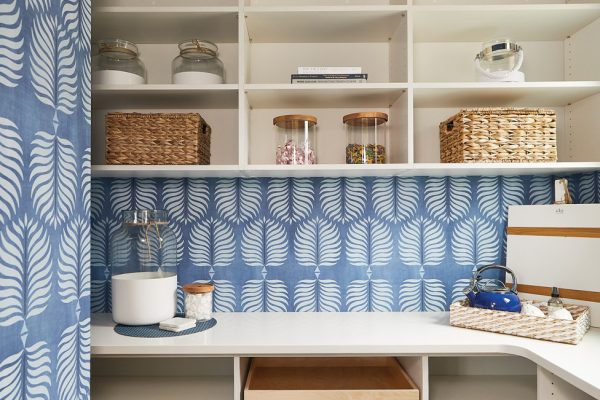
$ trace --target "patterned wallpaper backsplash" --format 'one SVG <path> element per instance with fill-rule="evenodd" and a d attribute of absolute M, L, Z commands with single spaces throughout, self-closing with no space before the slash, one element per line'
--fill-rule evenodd
<path fill-rule="evenodd" d="M 475 267 L 504 260 L 507 207 L 513 204 L 547 204 L 553 201 L 553 177 L 514 176 L 510 177 L 451 177 L 227 179 L 101 179 L 92 181 L 92 312 L 110 312 L 110 270 L 107 247 L 110 235 L 119 225 L 120 211 L 134 208 L 163 208 L 169 211 L 172 227 L 179 238 L 178 255 L 181 259 L 178 282 L 211 281 L 216 285 L 214 304 L 215 311 L 432 311 L 447 310 L 451 302 L 459 297 Z M 600 202 L 600 172 L 570 176 L 570 185 L 576 201 L 586 203 Z"/>

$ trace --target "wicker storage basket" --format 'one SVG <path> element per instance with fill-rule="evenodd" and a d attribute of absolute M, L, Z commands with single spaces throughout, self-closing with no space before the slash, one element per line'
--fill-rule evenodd
<path fill-rule="evenodd" d="M 529 108 L 466 108 L 440 124 L 440 157 L 442 163 L 497 162 L 553 162 L 557 161 L 556 138 L 556 116 L 555 111 L 547 109 Z"/>
<path fill-rule="evenodd" d="M 574 320 L 572 321 L 533 316 L 517 313 L 492 310 L 471 307 L 467 299 L 452 304 L 450 308 L 450 324 L 454 326 L 524 337 L 563 343 L 577 344 L 590 328 L 591 320 L 589 308 L 584 306 L 564 304 L 565 308 L 573 315 Z M 546 312 L 545 306 L 540 306 L 541 311 Z"/>
<path fill-rule="evenodd" d="M 210 164 L 210 146 L 211 128 L 198 113 L 120 113 L 116 112 L 106 114 L 106 160 L 108 164 L 161 165 L 194 165 L 199 164 L 206 165 Z"/>

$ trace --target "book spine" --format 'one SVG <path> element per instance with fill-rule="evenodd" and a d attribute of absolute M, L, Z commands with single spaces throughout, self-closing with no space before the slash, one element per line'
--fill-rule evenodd
<path fill-rule="evenodd" d="M 290 79 L 334 79 L 338 80 L 343 79 L 367 79 L 369 74 L 292 74 Z"/>
<path fill-rule="evenodd" d="M 321 83 L 325 84 L 330 83 L 365 83 L 368 81 L 365 79 L 292 79 L 291 83 L 293 84 L 300 83 Z"/>
<path fill-rule="evenodd" d="M 362 74 L 362 67 L 298 67 L 297 72 L 299 74 Z"/>

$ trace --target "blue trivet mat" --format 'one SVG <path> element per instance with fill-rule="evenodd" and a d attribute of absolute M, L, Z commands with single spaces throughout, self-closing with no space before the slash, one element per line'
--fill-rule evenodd
<path fill-rule="evenodd" d="M 117 324 L 114 329 L 115 332 L 121 335 L 133 337 L 152 338 L 172 337 L 188 335 L 204 331 L 213 327 L 217 324 L 217 320 L 213 318 L 209 320 L 197 322 L 196 327 L 180 332 L 173 332 L 159 329 L 159 324 L 133 326 Z"/>

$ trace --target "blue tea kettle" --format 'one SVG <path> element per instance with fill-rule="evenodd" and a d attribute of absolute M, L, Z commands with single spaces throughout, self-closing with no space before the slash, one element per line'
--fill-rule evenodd
<path fill-rule="evenodd" d="M 506 267 L 501 265 L 491 265 L 480 268 L 475 272 L 470 285 L 464 291 L 472 307 L 510 312 L 521 312 L 521 302 L 517 294 L 517 280 L 513 271 Z M 507 288 L 503 282 L 495 279 L 482 279 L 482 273 L 492 269 L 498 269 L 503 270 L 511 274 L 513 284 L 511 288 Z"/>

